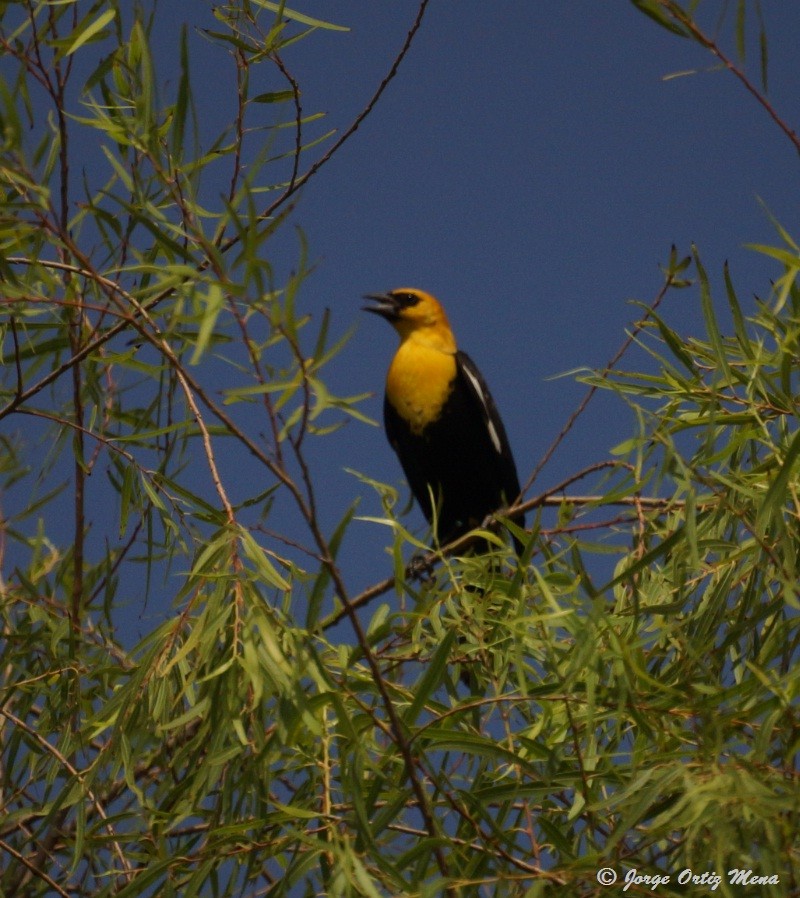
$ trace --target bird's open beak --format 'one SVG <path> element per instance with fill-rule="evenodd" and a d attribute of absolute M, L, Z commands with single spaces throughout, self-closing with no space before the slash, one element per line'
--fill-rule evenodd
<path fill-rule="evenodd" d="M 391 294 L 386 293 L 382 294 L 366 294 L 363 298 L 373 302 L 375 305 L 366 305 L 361 308 L 364 310 L 379 315 L 390 321 L 398 318 L 398 304 L 396 299 Z"/>

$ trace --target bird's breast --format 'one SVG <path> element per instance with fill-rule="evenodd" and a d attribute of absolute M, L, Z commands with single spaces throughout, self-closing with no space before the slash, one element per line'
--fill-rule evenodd
<path fill-rule="evenodd" d="M 455 355 L 408 341 L 400 346 L 389 368 L 386 385 L 387 399 L 399 415 L 409 426 L 413 433 L 420 434 L 426 426 L 438 419 L 453 388 L 457 372 Z"/>

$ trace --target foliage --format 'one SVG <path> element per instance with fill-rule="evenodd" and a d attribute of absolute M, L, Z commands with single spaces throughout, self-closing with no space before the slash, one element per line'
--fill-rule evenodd
<path fill-rule="evenodd" d="M 613 390 L 635 410 L 640 426 L 610 458 L 529 500 L 534 518 L 519 562 L 499 539 L 486 557 L 439 549 L 404 567 L 408 547 L 423 548 L 395 518 L 393 489 L 377 483 L 394 536 L 394 576 L 357 596 L 348 589 L 342 547 L 355 507 L 326 531 L 316 508 L 324 472 L 308 450 L 346 417 L 362 420 L 357 398 L 332 395 L 324 371 L 337 352 L 328 317 L 304 313 L 305 245 L 289 228 L 293 198 L 372 109 L 422 21 L 423 1 L 405 46 L 361 117 L 337 140 L 304 108 L 288 60 L 333 26 L 278 3 L 250 0 L 217 7 L 203 35 L 231 74 L 229 117 L 213 131 L 215 101 L 197 93 L 191 67 L 194 32 L 181 29 L 167 53 L 159 13 L 106 1 L 52 3 L 29 1 L 0 9 L 3 210 L 0 219 L 3 458 L 2 685 L 0 689 L 0 893 L 11 895 L 485 895 L 600 894 L 599 867 L 673 877 L 658 894 L 689 894 L 674 872 L 744 868 L 781 874 L 769 895 L 796 894 L 798 883 L 797 697 L 800 434 L 797 425 L 800 251 L 784 231 L 782 247 L 760 247 L 782 266 L 781 277 L 751 315 L 742 308 L 729 272 L 717 296 L 698 256 L 670 258 L 657 299 L 644 310 L 633 336 L 656 362 L 646 373 L 614 366 L 585 378 L 592 388 Z M 681 335 L 660 311 L 662 299 L 681 288 L 699 299 L 707 324 L 703 336 Z M 133 646 L 126 631 L 127 607 L 171 602 L 176 612 Z M 698 40 L 694 15 L 672 2 L 635 3 L 674 32 Z M 565 490 L 600 471 L 594 496 L 570 496 Z M 720 325 L 720 305 L 728 310 L 731 334 Z M 74 147 L 97 146 L 79 161 Z"/>

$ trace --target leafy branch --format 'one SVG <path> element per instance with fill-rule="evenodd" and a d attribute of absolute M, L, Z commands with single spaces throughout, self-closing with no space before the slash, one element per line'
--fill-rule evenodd
<path fill-rule="evenodd" d="M 598 893 L 597 866 L 659 873 L 709 862 L 780 870 L 780 895 L 798 890 L 796 772 L 799 528 L 796 346 L 800 306 L 798 245 L 779 227 L 780 246 L 759 248 L 781 268 L 768 297 L 743 308 L 726 267 L 718 290 L 695 249 L 683 258 L 673 248 L 659 289 L 605 369 L 579 373 L 588 390 L 531 475 L 527 496 L 600 389 L 632 410 L 634 422 L 613 453 L 518 501 L 532 522 L 525 533 L 500 513 L 478 535 L 493 548 L 476 556 L 468 538 L 433 550 L 398 519 L 396 489 L 361 478 L 380 498 L 393 575 L 357 592 L 351 554 L 356 503 L 337 509 L 337 523 L 323 524 L 328 476 L 317 448 L 343 422 L 364 422 L 359 397 L 332 394 L 326 372 L 342 346 L 330 313 L 306 311 L 307 246 L 301 237 L 293 260 L 276 240 L 302 208 L 298 196 L 379 103 L 423 24 L 425 0 L 373 97 L 335 141 L 303 92 L 297 53 L 312 52 L 317 34 L 342 29 L 282 3 L 254 0 L 214 8 L 215 27 L 179 30 L 173 54 L 154 55 L 156 17 L 102 0 L 56 4 L 28 0 L 0 9 L 2 143 L 0 147 L 1 415 L 0 616 L 0 892 L 17 895 L 126 895 L 452 894 Z M 207 78 L 191 71 L 195 38 L 206 41 L 231 119 L 209 134 Z M 679 287 L 698 301 L 704 332 L 684 335 L 671 321 L 666 296 Z M 702 43 L 706 33 L 682 6 L 639 2 L 675 33 Z M 512 557 L 495 527 L 506 527 L 526 542 L 522 560 Z M 634 343 L 649 361 L 643 371 L 623 362 Z M 97 152 L 75 168 L 76 151 L 86 144 Z M 718 304 L 725 307 L 732 332 L 720 329 Z"/>

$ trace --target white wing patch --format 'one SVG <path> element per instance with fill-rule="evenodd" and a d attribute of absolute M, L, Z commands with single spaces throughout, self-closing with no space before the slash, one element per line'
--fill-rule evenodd
<path fill-rule="evenodd" d="M 461 369 L 471 383 L 475 393 L 479 398 L 483 406 L 485 421 L 493 446 L 498 454 L 502 454 L 502 447 L 500 439 L 491 416 L 487 400 L 480 382 L 466 365 L 462 365 Z"/>

